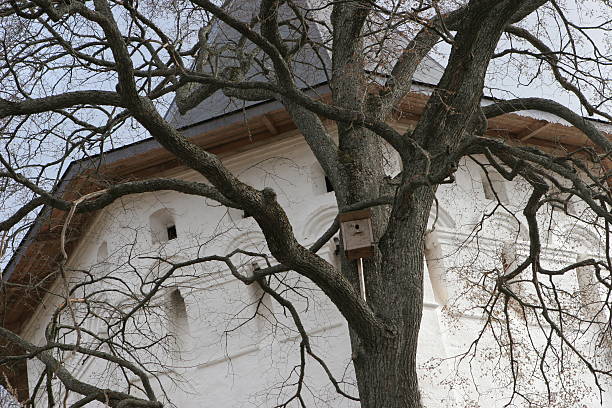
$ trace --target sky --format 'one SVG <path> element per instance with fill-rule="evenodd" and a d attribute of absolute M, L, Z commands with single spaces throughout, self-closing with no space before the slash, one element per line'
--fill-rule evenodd
<path fill-rule="evenodd" d="M 1 385 L 0 386 L 0 408 L 18 408 L 21 406 L 20 405 L 10 393 Z"/>
<path fill-rule="evenodd" d="M 536 65 L 523 59 L 500 58 L 492 61 L 490 73 L 487 77 L 487 87 L 484 95 L 506 99 L 516 97 L 538 96 L 555 100 L 564 103 L 575 111 L 584 113 L 578 101 L 578 99 L 556 84 L 550 73 L 545 70 L 538 78 L 530 80 Z M 579 24 L 592 25 L 603 21 L 612 19 L 612 7 L 604 1 L 587 1 L 579 1 L 580 7 L 568 6 L 567 15 L 569 19 Z M 542 35 L 542 38 L 567 44 L 567 39 L 562 36 L 553 20 L 541 13 L 534 13 L 521 25 L 532 29 Z M 102 149 L 106 150 L 131 142 L 143 139 L 149 136 L 138 124 L 130 123 L 113 134 L 112 143 L 105 143 Z M 611 45 L 612 39 L 601 32 L 590 32 L 595 43 L 605 49 L 608 56 L 612 56 Z M 64 141 L 57 139 L 58 143 L 52 144 L 47 141 L 39 146 L 40 160 L 44 161 L 45 157 L 51 158 L 52 146 L 61 151 L 64 147 Z M 443 66 L 450 51 L 450 45 L 443 43 L 436 48 L 437 53 L 432 56 L 440 61 Z M 52 167 L 48 172 L 48 179 L 53 180 L 66 169 L 68 162 Z M 587 53 L 593 49 L 586 40 L 577 44 L 580 50 Z M 604 67 L 603 77 L 612 78 L 612 64 Z M 0 208 L 0 216 L 4 215 L 6 209 L 11 210 L 15 207 L 8 201 L 4 201 L 4 209 Z M 100 145 L 94 145 L 86 154 L 94 154 L 100 151 Z M 612 108 L 609 101 L 602 109 L 612 113 Z M 43 118 L 37 126 L 44 130 L 47 124 Z M 547 24 L 538 24 L 538 18 L 547 18 Z M 83 152 L 77 152 L 71 157 L 83 157 Z M 574 4 L 574 1 L 565 1 L 560 4 Z M 109 83 L 101 83 L 101 87 L 110 87 Z M 165 113 L 165 107 L 160 106 L 161 114 Z M 90 86 L 97 86 L 95 82 L 86 84 Z M 18 203 L 19 195 L 12 198 Z M 521 45 L 516 48 L 527 48 Z M 6 257 L 0 263 L 7 261 Z M 7 255 L 10 256 L 10 248 Z"/>
<path fill-rule="evenodd" d="M 532 58 L 513 58 L 505 57 L 491 60 L 485 86 L 485 96 L 507 99 L 522 97 L 540 97 L 554 100 L 563 104 L 584 116 L 589 116 L 575 95 L 561 87 L 545 64 L 541 66 L 542 72 L 533 80 L 533 74 L 539 68 Z M 590 26 L 607 22 L 608 29 L 612 30 L 612 6 L 603 1 L 568 1 L 558 2 L 565 5 L 565 13 L 569 21 L 579 25 Z M 559 26 L 547 13 L 537 11 L 521 22 L 519 26 L 526 28 L 543 40 L 554 51 L 558 51 L 562 43 L 564 50 L 570 51 L 568 38 L 560 33 Z M 586 30 L 594 43 L 611 59 L 606 66 L 600 66 L 601 72 L 597 75 L 608 80 L 608 92 L 612 87 L 612 31 L 607 33 L 601 30 Z M 593 51 L 591 43 L 583 36 L 576 36 L 576 46 L 579 53 L 585 56 L 591 56 Z M 445 61 L 450 52 L 450 45 L 442 42 L 437 48 L 441 61 Z M 607 114 L 612 114 L 612 100 L 601 107 Z M 534 49 L 523 43 L 514 41 L 513 46 L 518 49 Z M 582 68 L 589 73 L 595 73 L 593 64 L 583 63 Z M 507 39 L 502 37 L 497 52 L 509 45 Z M 590 95 L 589 89 L 579 85 L 580 88 Z M 595 115 L 595 119 L 605 120 L 605 118 Z M 607 97 L 612 99 L 612 94 L 608 93 Z M 569 73 L 563 75 L 569 78 Z"/>

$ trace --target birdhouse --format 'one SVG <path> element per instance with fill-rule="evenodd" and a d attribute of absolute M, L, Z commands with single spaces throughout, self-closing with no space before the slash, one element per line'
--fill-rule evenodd
<path fill-rule="evenodd" d="M 374 242 L 371 221 L 371 213 L 369 209 L 361 210 L 344 213 L 339 214 L 339 218 L 344 247 L 347 258 L 351 260 L 361 258 L 370 257 L 374 255 Z"/>

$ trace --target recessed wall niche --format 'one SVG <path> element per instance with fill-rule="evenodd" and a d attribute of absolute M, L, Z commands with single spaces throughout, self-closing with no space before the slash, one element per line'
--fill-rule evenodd
<path fill-rule="evenodd" d="M 178 231 L 176 225 L 175 218 L 172 210 L 168 208 L 163 208 L 152 213 L 149 218 L 149 222 L 151 234 L 151 239 L 153 244 L 163 243 L 178 238 Z"/>
<path fill-rule="evenodd" d="M 508 204 L 508 194 L 506 188 L 506 179 L 498 172 L 492 169 L 487 169 L 486 173 L 482 168 L 481 171 L 481 177 L 484 194 L 485 198 L 489 200 L 499 201 L 503 204 Z"/>

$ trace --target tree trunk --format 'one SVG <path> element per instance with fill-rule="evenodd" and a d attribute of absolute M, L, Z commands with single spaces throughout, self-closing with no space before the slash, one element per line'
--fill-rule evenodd
<path fill-rule="evenodd" d="M 369 307 L 393 329 L 393 333 L 380 333 L 373 339 L 361 338 L 351 332 L 353 352 L 353 358 L 362 408 L 421 407 L 420 393 L 418 385 L 416 356 L 423 305 L 424 238 L 431 206 L 435 192 L 433 188 L 421 188 L 403 197 L 399 193 L 397 199 L 402 205 L 396 205 L 378 245 L 380 256 L 365 263 L 366 284 Z"/>
<path fill-rule="evenodd" d="M 407 337 L 401 336 L 392 339 L 378 338 L 376 345 L 360 350 L 359 355 L 354 358 L 354 364 L 356 372 L 361 403 L 361 408 L 420 408 L 421 404 L 416 367 L 416 355 L 415 351 L 418 334 L 411 334 Z"/>

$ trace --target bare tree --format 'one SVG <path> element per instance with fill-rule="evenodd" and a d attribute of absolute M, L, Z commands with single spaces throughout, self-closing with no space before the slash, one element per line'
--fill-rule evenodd
<path fill-rule="evenodd" d="M 73 408 L 96 400 L 114 407 L 161 407 L 149 376 L 155 375 L 156 347 L 170 347 L 172 339 L 155 336 L 160 314 L 156 300 L 174 275 L 190 276 L 189 267 L 205 263 L 221 264 L 243 283 L 255 286 L 288 311 L 301 338 L 295 393 L 284 404 L 304 404 L 302 382 L 307 358 L 324 368 L 337 392 L 352 399 L 312 347 L 297 310 L 284 293 L 293 283 L 285 279 L 287 270 L 314 283 L 339 310 L 350 328 L 353 362 L 361 407 L 422 407 L 417 372 L 417 342 L 423 307 L 423 260 L 428 222 L 440 185 L 452 183 L 461 159 L 472 158 L 481 165 L 498 204 L 473 231 L 474 237 L 496 211 L 515 214 L 497 194 L 494 177 L 521 181 L 529 195 L 521 211 L 527 221 L 529 244 L 525 257 L 502 250 L 500 266 L 468 271 L 481 296 L 474 298 L 487 317 L 483 333 L 489 329 L 502 349 L 514 387 L 512 398 L 531 399 L 519 386 L 522 375 L 518 356 L 525 339 L 509 321 L 516 320 L 543 333 L 544 345 L 533 345 L 544 381 L 549 385 L 552 360 L 562 372 L 566 355 L 573 355 L 590 373 L 599 387 L 611 373 L 610 365 L 575 344 L 574 332 L 592 332 L 601 347 L 610 348 L 611 266 L 609 248 L 612 198 L 609 182 L 611 143 L 596 121 L 610 121 L 610 47 L 604 40 L 611 30 L 609 1 L 563 2 L 554 0 L 388 1 L 261 0 L 253 6 L 247 2 L 191 0 L 165 2 L 10 0 L 0 6 L 2 43 L 0 118 L 2 145 L 0 168 L 3 219 L 0 224 L 5 262 L 14 267 L 18 242 L 32 224 L 56 243 L 57 251 L 46 262 L 53 272 L 44 276 L 3 276 L 4 306 L 26 292 L 40 296 L 54 280 L 63 282 L 60 302 L 41 346 L 24 340 L 6 316 L 0 334 L 4 343 L 13 345 L 2 362 L 13 363 L 35 358 L 45 365 L 27 403 L 34 406 L 42 394 L 52 406 L 57 386 L 81 397 Z M 363 260 L 367 274 L 367 302 L 360 296 L 357 262 L 343 258 L 336 268 L 315 253 L 339 231 L 337 220 L 309 249 L 299 243 L 273 189 L 254 189 L 229 171 L 214 152 L 189 139 L 186 117 L 203 114 L 219 94 L 240 107 L 264 100 L 277 100 L 303 136 L 334 188 L 340 213 L 370 208 L 376 246 L 374 256 Z M 84 214 L 99 211 L 125 195 L 167 190 L 191 195 L 251 214 L 263 233 L 270 255 L 242 250 L 180 261 L 159 257 L 165 272 L 143 278 L 135 291 L 109 270 L 99 278 L 93 270 L 82 271 L 87 278 L 77 284 L 68 279 L 68 254 Z M 207 183 L 168 178 L 118 178 L 104 172 L 103 151 L 149 135 L 183 165 L 205 177 Z M 546 226 L 540 221 L 556 207 L 601 235 L 603 259 L 581 259 L 553 268 L 541 262 Z M 526 110 L 542 111 L 570 123 L 586 136 L 583 148 L 566 150 L 562 134 L 554 147 L 518 144 L 538 130 L 508 138 L 489 124 L 504 114 Z M 483 101 L 487 77 L 514 68 L 520 81 L 551 81 L 571 95 L 577 108 L 594 117 L 590 121 L 557 101 L 536 96 Z M 411 127 L 403 132 L 388 123 L 406 113 L 401 104 L 410 94 L 417 68 L 444 47 L 451 48 L 443 72 Z M 127 381 L 100 387 L 78 380 L 66 356 L 73 353 L 104 360 Z M 80 188 L 66 192 L 59 177 L 73 159 L 87 159 L 98 152 L 95 166 L 78 170 Z M 556 284 L 558 279 L 576 272 L 581 275 L 589 310 L 577 306 L 577 299 Z M 390 148 L 400 158 L 401 172 L 394 177 L 385 176 L 385 149 Z M 117 307 L 97 295 L 114 293 L 130 300 Z M 575 7 L 598 22 L 587 26 L 577 23 Z M 102 329 L 91 329 L 89 321 L 99 321 Z M 128 254 L 122 267 L 132 267 Z M 581 213 L 568 209 L 577 202 Z M 256 258 L 258 267 L 246 272 Z M 127 380 L 138 376 L 138 386 Z"/>

